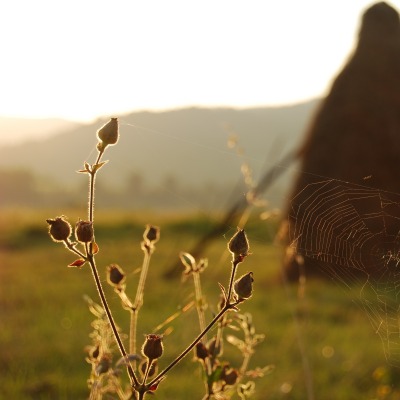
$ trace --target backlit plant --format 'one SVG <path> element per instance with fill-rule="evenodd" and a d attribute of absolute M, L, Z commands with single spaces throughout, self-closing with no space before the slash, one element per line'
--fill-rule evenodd
<path fill-rule="evenodd" d="M 200 276 L 207 266 L 207 260 L 203 259 L 196 261 L 189 253 L 181 252 L 180 259 L 185 269 L 184 275 L 193 277 L 195 293 L 195 301 L 199 323 L 199 334 L 171 362 L 160 370 L 160 359 L 164 352 L 163 336 L 155 333 L 146 335 L 139 352 L 137 341 L 138 321 L 139 310 L 143 307 L 145 283 L 152 255 L 160 238 L 160 228 L 148 224 L 144 232 L 141 245 L 144 255 L 143 262 L 135 296 L 132 301 L 126 290 L 126 274 L 118 264 L 110 264 L 107 268 L 107 281 L 113 288 L 120 298 L 122 307 L 130 313 L 130 325 L 128 346 L 125 342 L 125 338 L 116 325 L 103 288 L 96 261 L 100 249 L 95 237 L 94 208 L 95 183 L 98 172 L 108 161 L 102 161 L 105 150 L 118 142 L 119 137 L 117 117 L 112 119 L 97 131 L 97 160 L 92 164 L 85 162 L 83 169 L 78 172 L 88 175 L 89 180 L 88 211 L 87 219 L 77 221 L 73 229 L 66 216 L 61 216 L 47 220 L 50 236 L 56 242 L 60 242 L 77 257 L 69 266 L 80 268 L 89 265 L 100 298 L 101 306 L 87 297 L 88 306 L 95 318 L 92 324 L 93 330 L 91 335 L 92 343 L 88 348 L 87 360 L 92 366 L 89 382 L 90 392 L 90 399 L 101 399 L 106 394 L 113 394 L 122 399 L 143 399 L 147 394 L 155 392 L 166 375 L 185 357 L 193 351 L 204 371 L 205 394 L 204 399 L 230 399 L 235 393 L 242 399 L 249 399 L 254 390 L 254 381 L 246 381 L 248 376 L 255 378 L 263 375 L 267 369 L 248 370 L 249 361 L 256 345 L 263 340 L 264 336 L 256 334 L 250 314 L 239 314 L 238 306 L 251 297 L 253 289 L 253 272 L 248 272 L 237 279 L 237 268 L 249 254 L 249 244 L 245 231 L 239 228 L 228 244 L 228 248 L 232 255 L 232 266 L 227 288 L 220 284 L 221 296 L 216 315 L 207 324 L 205 312 L 208 303 L 202 293 Z M 224 329 L 231 328 L 242 331 L 243 335 L 242 339 L 232 335 L 226 336 L 226 341 L 236 347 L 243 356 L 242 364 L 234 369 L 229 362 L 223 360 Z M 128 390 L 122 387 L 120 376 L 125 369 L 130 383 Z M 121 356 L 116 363 L 112 361 L 116 347 Z M 211 338 L 207 337 L 214 325 L 218 328 Z"/>

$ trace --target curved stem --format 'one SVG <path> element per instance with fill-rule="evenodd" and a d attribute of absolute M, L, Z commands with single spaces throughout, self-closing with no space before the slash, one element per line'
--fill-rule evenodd
<path fill-rule="evenodd" d="M 144 246 L 144 257 L 142 265 L 141 275 L 140 276 L 137 290 L 133 306 L 135 310 L 139 310 L 141 307 L 143 303 L 144 288 L 148 270 L 150 261 L 151 251 L 145 244 Z"/>
<path fill-rule="evenodd" d="M 137 348 L 137 327 L 138 315 L 139 311 L 143 304 L 144 290 L 146 280 L 150 262 L 151 254 L 151 248 L 143 244 L 144 257 L 140 276 L 136 294 L 134 302 L 132 308 L 131 312 L 130 331 L 130 343 L 129 350 L 130 354 L 136 354 Z M 137 363 L 134 361 L 134 365 Z"/>
<path fill-rule="evenodd" d="M 82 258 L 85 259 L 87 258 L 83 253 L 76 249 L 74 244 L 69 241 L 69 239 L 68 239 L 64 241 L 64 243 L 67 249 L 76 254 Z"/>
<path fill-rule="evenodd" d="M 101 302 L 108 319 L 120 352 L 122 356 L 127 364 L 127 369 L 131 384 L 137 386 L 139 382 L 130 364 L 127 353 L 121 339 L 109 306 L 108 305 L 105 295 L 97 269 L 95 262 L 94 256 L 92 253 L 92 243 L 88 246 L 86 242 L 85 246 L 86 254 L 86 258 L 90 265 L 92 273 Z M 89 189 L 89 202 L 88 207 L 89 221 L 93 223 L 94 213 L 94 201 L 95 179 L 97 171 L 96 167 L 92 167 L 93 171 L 89 173 L 90 178 Z M 104 149 L 99 152 L 95 165 L 99 163 L 104 152 Z"/>
<path fill-rule="evenodd" d="M 232 261 L 232 268 L 229 285 L 228 288 L 227 299 L 225 300 L 229 303 L 232 292 L 233 285 L 237 267 L 240 262 L 236 259 Z"/>
<path fill-rule="evenodd" d="M 90 178 L 89 189 L 89 195 L 88 214 L 88 218 L 90 222 L 93 222 L 94 214 L 94 198 L 95 182 L 95 178 L 97 171 L 98 170 L 94 169 L 95 170 L 89 173 Z M 101 158 L 104 153 L 104 149 L 100 151 L 99 152 L 98 156 L 94 165 L 96 165 L 100 162 Z"/>
<path fill-rule="evenodd" d="M 195 346 L 203 337 L 213 326 L 230 307 L 225 306 L 213 319 L 209 324 L 204 331 L 202 331 L 186 349 L 177 357 L 161 372 L 149 383 L 150 386 L 155 383 L 159 381 L 166 373 L 183 359 Z"/>
<path fill-rule="evenodd" d="M 122 356 L 127 363 L 127 368 L 130 379 L 132 384 L 138 385 L 139 383 L 137 378 L 128 360 L 128 356 L 121 339 L 119 334 L 114 320 L 110 309 L 107 302 L 98 273 L 94 259 L 92 255 L 88 255 L 88 261 L 91 267 L 92 274 L 94 278 L 97 290 L 100 297 L 103 308 L 106 313 L 109 322 L 118 346 L 120 352 Z"/>
<path fill-rule="evenodd" d="M 136 350 L 137 344 L 136 346 L 137 330 L 137 326 L 138 314 L 136 309 L 132 308 L 131 311 L 130 325 L 129 346 L 129 353 L 132 354 L 136 354 Z M 134 360 L 133 363 L 134 368 L 136 369 L 136 360 Z"/>
<path fill-rule="evenodd" d="M 195 289 L 196 307 L 196 308 L 198 315 L 200 330 L 201 331 L 205 330 L 206 325 L 204 311 L 204 299 L 202 293 L 201 282 L 200 273 L 194 270 L 193 275 Z M 207 337 L 205 334 L 204 339 L 204 341 L 207 341 Z"/>
<path fill-rule="evenodd" d="M 232 266 L 231 274 L 229 282 L 228 293 L 224 307 L 221 310 L 212 320 L 207 326 L 182 353 L 175 358 L 172 362 L 151 381 L 148 385 L 148 387 L 158 382 L 164 375 L 184 358 L 219 320 L 227 311 L 231 309 L 235 309 L 235 307 L 240 301 L 236 301 L 232 303 L 230 302 L 230 298 L 232 291 L 233 284 L 236 273 L 237 265 L 241 262 L 235 259 L 232 263 L 233 267 Z"/>

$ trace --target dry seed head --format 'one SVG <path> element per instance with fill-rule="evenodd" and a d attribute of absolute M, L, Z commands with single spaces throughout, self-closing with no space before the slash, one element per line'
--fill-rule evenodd
<path fill-rule="evenodd" d="M 90 352 L 90 357 L 94 359 L 97 359 L 98 355 L 99 357 L 100 351 L 99 346 L 95 346 L 97 347 L 93 347 Z"/>
<path fill-rule="evenodd" d="M 196 358 L 203 360 L 207 358 L 209 354 L 207 348 L 202 342 L 199 342 L 196 344 L 195 351 Z"/>
<path fill-rule="evenodd" d="M 96 346 L 87 346 L 86 345 L 85 350 L 88 354 L 88 359 L 86 359 L 90 362 L 95 362 L 98 358 L 100 354 L 100 350 L 99 345 L 94 345 Z"/>
<path fill-rule="evenodd" d="M 239 375 L 239 374 L 237 370 L 229 367 L 230 366 L 225 366 L 223 370 L 221 375 L 221 379 L 228 385 L 233 385 L 237 382 Z"/>
<path fill-rule="evenodd" d="M 234 290 L 238 297 L 238 299 L 247 299 L 251 297 L 252 293 L 253 278 L 253 274 L 252 272 L 248 272 L 248 273 L 244 275 L 234 282 Z"/>
<path fill-rule="evenodd" d="M 100 375 L 104 373 L 108 372 L 111 366 L 111 360 L 109 356 L 103 356 L 100 360 L 96 367 L 96 371 L 97 375 Z"/>
<path fill-rule="evenodd" d="M 94 237 L 93 223 L 89 221 L 86 221 L 80 220 L 76 223 L 75 230 L 75 236 L 78 241 L 82 243 L 91 243 Z"/>
<path fill-rule="evenodd" d="M 107 279 L 110 285 L 111 285 L 118 288 L 119 287 L 124 283 L 125 279 L 125 275 L 122 269 L 119 265 L 115 264 L 112 264 L 107 267 Z"/>
<path fill-rule="evenodd" d="M 229 240 L 228 247 L 229 251 L 233 254 L 234 260 L 244 259 L 242 258 L 246 256 L 247 256 L 249 251 L 249 243 L 245 232 L 244 229 L 238 229 L 234 236 Z"/>
<path fill-rule="evenodd" d="M 213 356 L 217 357 L 222 355 L 223 353 L 223 342 L 222 340 L 218 340 L 218 346 L 217 343 L 217 338 L 215 337 L 213 337 L 207 344 L 208 353 L 212 356 Z"/>
<path fill-rule="evenodd" d="M 145 233 L 144 231 L 143 237 L 146 242 L 155 243 L 159 240 L 160 235 L 160 231 L 159 227 L 150 225 L 147 225 L 146 228 Z"/>
<path fill-rule="evenodd" d="M 142 347 L 142 354 L 150 360 L 154 360 L 159 358 L 163 355 L 163 350 L 162 335 L 154 334 L 148 334 Z"/>
<path fill-rule="evenodd" d="M 71 225 L 66 221 L 64 216 L 60 216 L 62 217 L 57 217 L 54 219 L 47 219 L 46 221 L 49 225 L 49 233 L 51 237 L 54 241 L 59 242 L 65 241 L 70 237 L 72 230 Z"/>
<path fill-rule="evenodd" d="M 116 118 L 111 118 L 110 121 L 103 125 L 97 132 L 98 139 L 102 142 L 102 148 L 103 150 L 105 146 L 109 145 L 113 145 L 117 143 L 119 137 L 118 128 L 118 119 Z"/>

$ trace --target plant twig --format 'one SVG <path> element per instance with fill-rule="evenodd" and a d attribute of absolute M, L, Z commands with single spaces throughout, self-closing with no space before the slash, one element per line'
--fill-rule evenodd
<path fill-rule="evenodd" d="M 126 351 L 117 329 L 116 325 L 106 298 L 97 269 L 94 256 L 92 253 L 92 248 L 93 242 L 91 242 L 89 248 L 86 243 L 86 251 L 87 255 L 86 258 L 90 265 L 92 273 L 101 302 L 106 314 L 122 357 L 126 360 L 127 369 L 131 384 L 137 386 L 139 382 L 131 365 Z M 88 213 L 89 221 L 93 224 L 94 214 L 94 201 L 95 181 L 97 172 L 99 169 L 95 167 L 100 164 L 99 163 L 104 152 L 104 148 L 98 151 L 99 153 L 96 162 L 88 172 L 90 177 L 89 190 Z"/>
<path fill-rule="evenodd" d="M 228 295 L 224 305 L 221 310 L 212 320 L 206 327 L 192 342 L 188 347 L 184 350 L 162 371 L 147 385 L 151 386 L 159 382 L 166 374 L 166 373 L 182 360 L 196 345 L 209 331 L 220 319 L 226 312 L 232 309 L 236 309 L 236 305 L 240 303 L 240 300 L 236 300 L 231 303 Z M 239 262 L 233 262 L 234 268 L 232 268 L 229 284 L 228 291 L 229 295 L 232 293 L 233 284 L 236 272 L 236 268 Z"/>
<path fill-rule="evenodd" d="M 204 331 L 206 327 L 205 317 L 204 310 L 204 298 L 202 293 L 200 272 L 196 271 L 193 271 L 193 276 L 195 291 L 196 308 L 198 315 L 200 330 L 200 331 Z M 204 335 L 203 341 L 207 341 L 207 335 Z"/>
<path fill-rule="evenodd" d="M 129 348 L 130 354 L 136 354 L 137 348 L 137 327 L 138 315 L 141 308 L 143 304 L 144 292 L 145 284 L 150 263 L 151 255 L 154 249 L 154 245 L 150 242 L 147 241 L 142 242 L 142 248 L 144 252 L 144 255 L 141 272 L 137 289 L 135 299 L 133 305 L 131 309 L 130 332 Z M 134 366 L 136 365 L 136 361 L 134 361 Z"/>

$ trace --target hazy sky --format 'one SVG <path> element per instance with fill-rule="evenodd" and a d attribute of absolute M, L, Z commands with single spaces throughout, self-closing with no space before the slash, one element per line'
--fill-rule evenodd
<path fill-rule="evenodd" d="M 198 0 L 128 0 L 96 1 L 88 0 L 9 0 L 0 3 L 1 72 L 0 77 L 0 116 L 59 117 L 83 120 L 89 120 L 101 115 L 108 116 L 139 109 L 164 109 L 178 106 L 201 105 L 253 106 L 290 103 L 322 95 L 329 86 L 330 81 L 349 55 L 357 35 L 361 12 L 375 2 L 364 0 Z M 400 0 L 395 0 L 390 5 L 400 8 Z"/>

